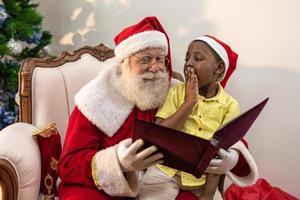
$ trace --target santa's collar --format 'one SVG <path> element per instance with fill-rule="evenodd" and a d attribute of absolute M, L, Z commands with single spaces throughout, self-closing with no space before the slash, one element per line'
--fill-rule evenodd
<path fill-rule="evenodd" d="M 126 119 L 134 108 L 134 104 L 125 99 L 122 95 L 119 90 L 121 84 L 117 75 L 117 70 L 118 64 L 115 58 L 113 58 L 108 60 L 103 63 L 105 69 L 98 74 L 98 76 L 82 88 L 75 96 L 75 103 L 84 116 L 87 118 L 107 135 L 111 137 L 123 124 Z"/>

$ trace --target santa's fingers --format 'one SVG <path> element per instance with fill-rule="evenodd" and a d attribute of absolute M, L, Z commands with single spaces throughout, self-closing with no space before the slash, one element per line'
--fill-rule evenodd
<path fill-rule="evenodd" d="M 138 153 L 137 152 L 136 158 L 139 159 L 143 160 L 152 154 L 157 151 L 157 147 L 155 146 L 151 146 L 147 148 Z"/>
<path fill-rule="evenodd" d="M 218 166 L 222 164 L 223 160 L 224 159 L 212 159 L 209 164 L 209 166 Z"/>
<path fill-rule="evenodd" d="M 144 169 L 145 169 L 157 164 L 163 164 L 163 160 L 159 159 L 161 160 L 158 160 L 148 163 L 144 165 Z"/>
<path fill-rule="evenodd" d="M 150 156 L 145 159 L 144 158 L 144 163 L 147 164 L 154 162 L 158 160 L 162 160 L 163 156 L 163 154 L 161 153 L 157 153 L 155 154 Z"/>
<path fill-rule="evenodd" d="M 223 174 L 223 172 L 218 168 L 220 167 L 212 166 L 208 166 L 205 171 L 206 173 L 219 174 Z"/>
<path fill-rule="evenodd" d="M 142 139 L 139 139 L 137 140 L 130 145 L 127 150 L 128 152 L 128 153 L 132 154 L 136 154 L 137 151 L 143 146 L 144 142 Z"/>

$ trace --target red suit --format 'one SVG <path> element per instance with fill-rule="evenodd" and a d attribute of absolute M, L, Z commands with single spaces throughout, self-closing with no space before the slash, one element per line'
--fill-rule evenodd
<path fill-rule="evenodd" d="M 59 187 L 59 199 L 76 200 L 82 199 L 97 200 L 127 199 L 121 196 L 135 197 L 138 192 L 138 173 L 134 172 L 127 173 L 123 173 L 119 164 L 116 151 L 119 142 L 132 136 L 133 118 L 137 118 L 154 122 L 155 110 L 145 111 L 141 111 L 130 102 L 123 97 L 120 91 L 121 84 L 117 76 L 117 64 L 114 58 L 106 61 L 107 68 L 95 79 L 85 86 L 76 94 L 75 99 L 76 106 L 70 118 L 62 153 L 61 158 L 58 164 L 58 173 L 62 181 Z M 228 176 L 236 183 L 240 185 L 248 185 L 255 182 L 257 178 L 257 173 L 255 164 L 251 156 L 243 144 L 239 144 L 238 148 L 242 153 L 241 159 L 237 165 Z M 176 199 L 186 199 L 180 197 Z"/>

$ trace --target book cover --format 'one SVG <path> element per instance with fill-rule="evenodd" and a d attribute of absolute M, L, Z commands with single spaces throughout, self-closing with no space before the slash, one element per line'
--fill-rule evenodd
<path fill-rule="evenodd" d="M 210 141 L 185 133 L 180 131 L 137 119 L 134 122 L 134 133 L 133 140 L 143 139 L 145 143 L 145 147 L 153 145 L 157 146 L 159 150 L 164 156 L 164 165 L 183 171 L 190 173 L 199 178 L 204 172 L 212 158 L 215 156 L 219 148 L 227 149 L 244 137 L 247 132 L 254 122 L 264 107 L 268 100 L 268 97 L 266 99 L 219 128 L 215 133 L 213 137 Z"/>

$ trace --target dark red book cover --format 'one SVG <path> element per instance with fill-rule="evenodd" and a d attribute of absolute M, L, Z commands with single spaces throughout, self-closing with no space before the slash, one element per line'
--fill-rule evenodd
<path fill-rule="evenodd" d="M 258 116 L 264 107 L 268 100 L 268 97 L 266 99 L 232 120 L 218 129 L 210 141 L 197 137 L 191 135 L 180 131 L 137 119 L 134 122 L 134 132 L 133 141 L 140 138 L 143 139 L 145 143 L 145 147 L 152 145 L 156 145 L 164 156 L 164 165 L 183 171 L 190 173 L 199 178 L 204 172 L 212 158 L 215 156 L 219 148 L 227 149 L 244 137 L 247 132 Z"/>

